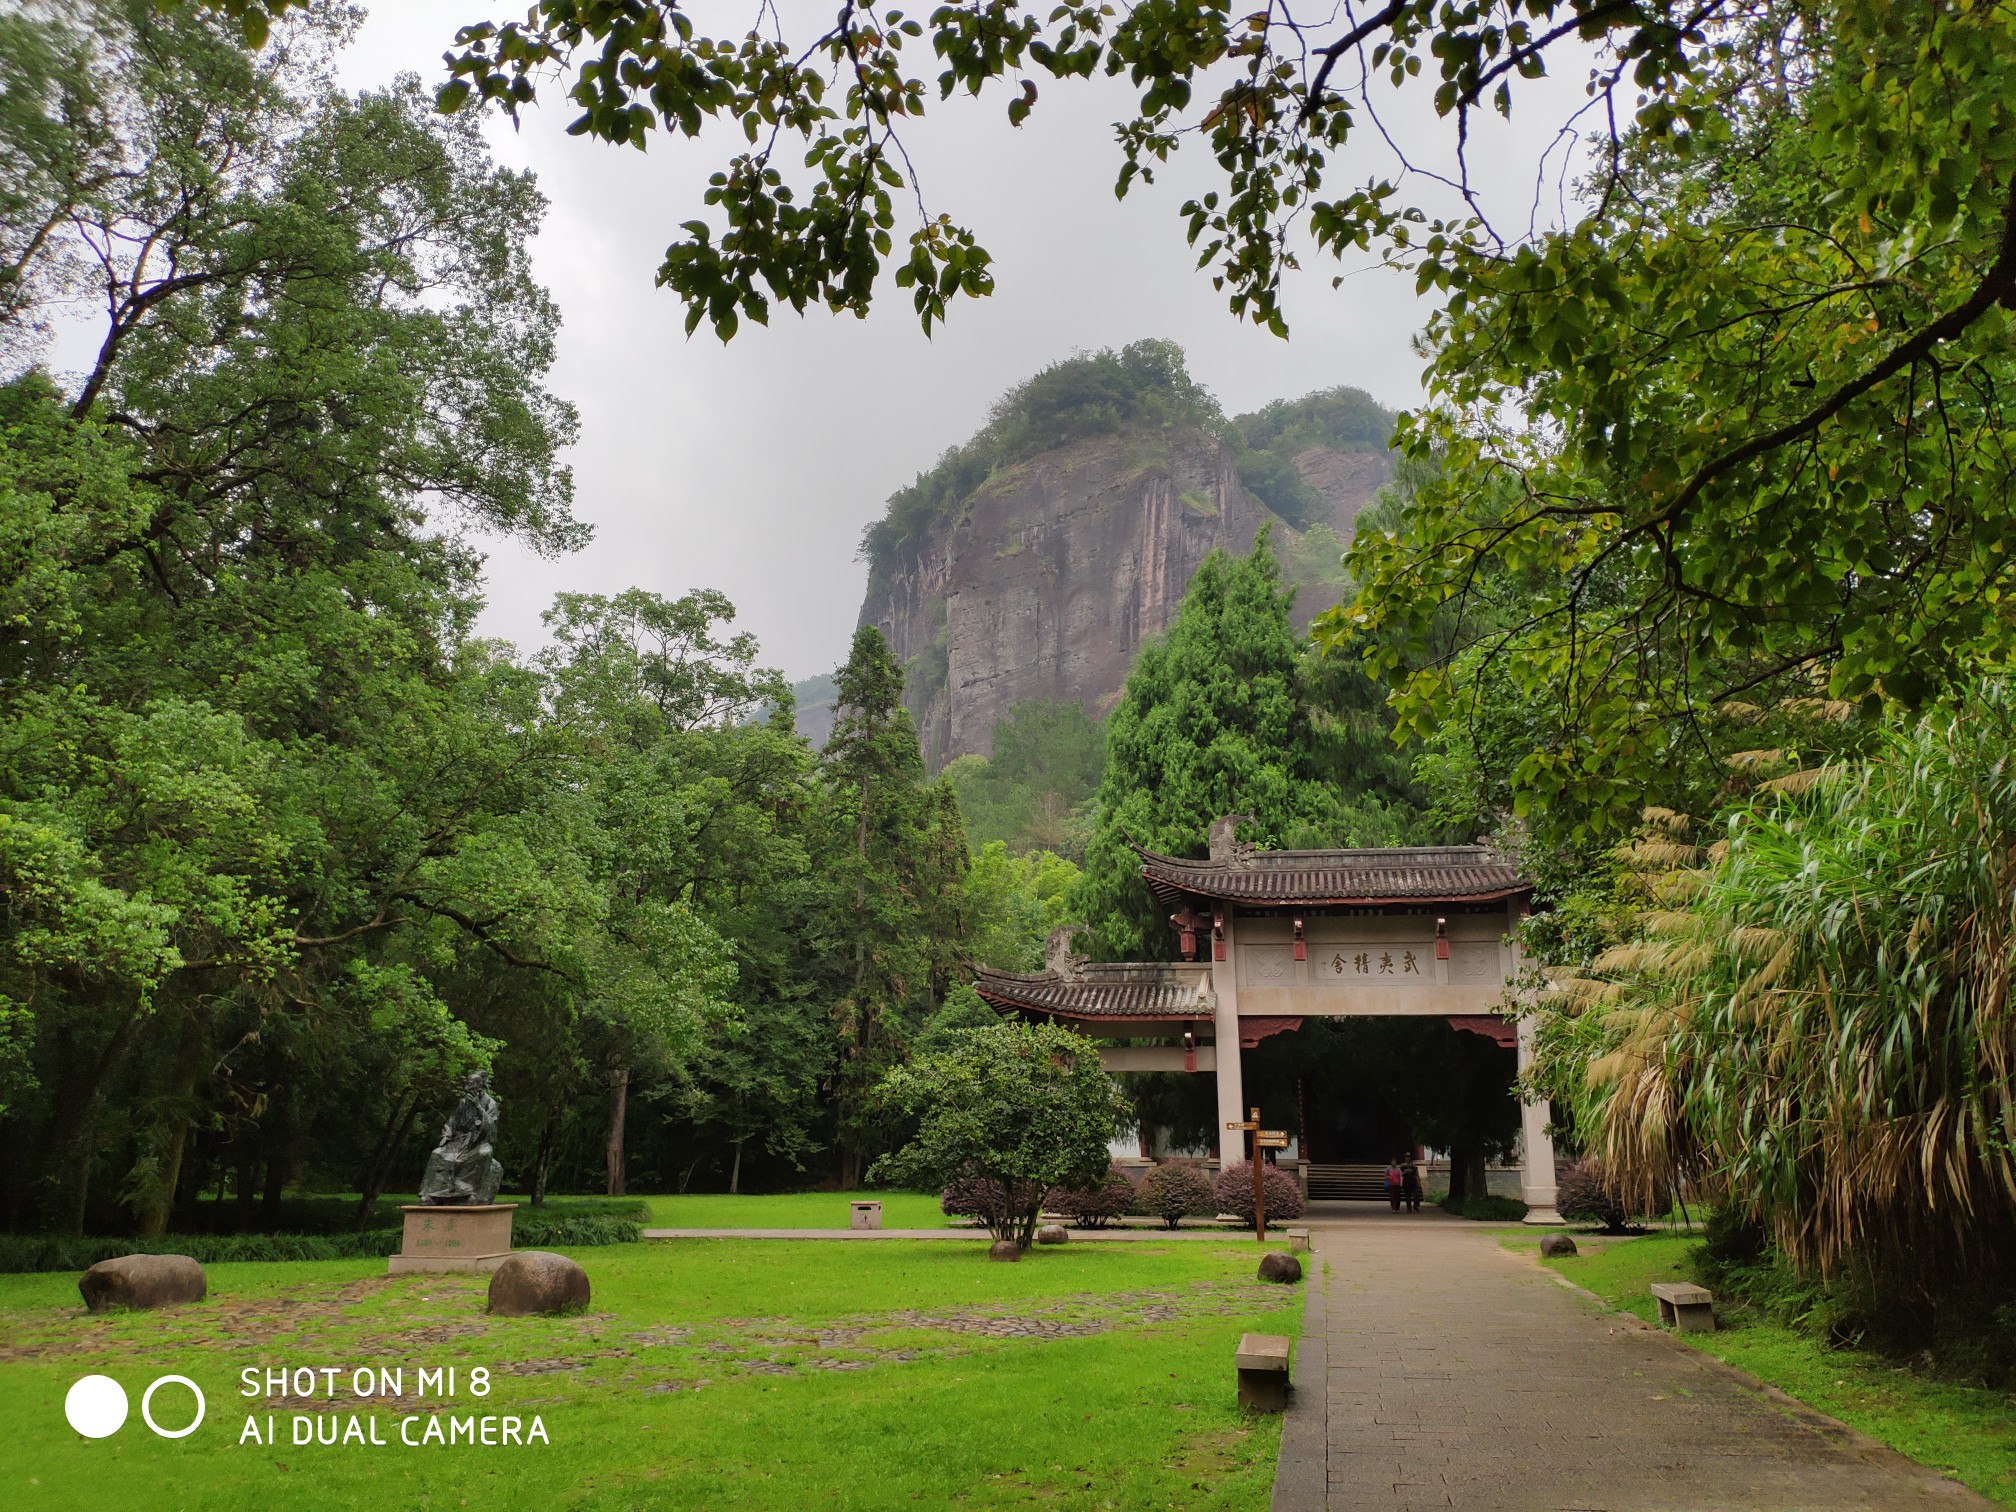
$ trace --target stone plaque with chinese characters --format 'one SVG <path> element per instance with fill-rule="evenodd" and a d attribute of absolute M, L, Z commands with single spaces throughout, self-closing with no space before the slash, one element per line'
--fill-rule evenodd
<path fill-rule="evenodd" d="M 1392 942 L 1349 944 L 1330 947 L 1317 959 L 1312 959 L 1312 981 L 1318 985 L 1347 988 L 1370 986 L 1423 985 L 1433 982 L 1434 945 L 1431 937 L 1417 942 Z"/>

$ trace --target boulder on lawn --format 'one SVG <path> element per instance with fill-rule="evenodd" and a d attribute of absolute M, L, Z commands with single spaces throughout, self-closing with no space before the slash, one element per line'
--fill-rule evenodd
<path fill-rule="evenodd" d="M 1560 1234 L 1550 1234 L 1540 1239 L 1539 1250 L 1542 1257 L 1572 1256 L 1578 1254 L 1578 1248 L 1574 1240 L 1569 1236 Z"/>
<path fill-rule="evenodd" d="M 1036 1237 L 1036 1242 L 1045 1245 L 1061 1245 L 1068 1242 L 1068 1233 L 1062 1225 L 1050 1224 L 1039 1228 Z"/>
<path fill-rule="evenodd" d="M 1011 1240 L 999 1240 L 990 1245 L 989 1254 L 990 1260 L 1012 1262 L 1019 1261 L 1022 1256 L 1022 1248 Z"/>
<path fill-rule="evenodd" d="M 97 1262 L 80 1277 L 79 1288 L 89 1312 L 97 1314 L 113 1307 L 147 1309 L 202 1301 L 208 1292 L 204 1268 L 190 1256 L 175 1254 L 133 1254 Z"/>
<path fill-rule="evenodd" d="M 1264 1281 L 1283 1283 L 1300 1282 L 1303 1272 L 1301 1263 L 1294 1255 L 1283 1252 L 1269 1252 L 1261 1258 L 1258 1269 L 1258 1278 Z"/>
<path fill-rule="evenodd" d="M 508 1316 L 548 1315 L 581 1309 L 589 1304 L 591 1292 L 589 1280 L 579 1264 L 564 1256 L 541 1251 L 520 1251 L 510 1254 L 491 1275 L 488 1291 L 488 1310 L 493 1314 Z"/>

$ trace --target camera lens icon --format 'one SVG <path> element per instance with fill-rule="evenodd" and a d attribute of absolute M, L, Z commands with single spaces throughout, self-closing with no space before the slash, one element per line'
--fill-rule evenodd
<path fill-rule="evenodd" d="M 148 1428 L 161 1438 L 174 1439 L 186 1437 L 202 1425 L 208 1404 L 200 1386 L 184 1375 L 166 1375 L 153 1381 L 142 1396 L 141 1415 Z M 129 1399 L 123 1387 L 111 1377 L 95 1374 L 82 1377 L 72 1385 L 65 1398 L 65 1415 L 72 1428 L 87 1439 L 103 1439 L 119 1431 L 129 1415 Z M 194 1418 L 183 1427 L 166 1427 L 156 1421 L 153 1410 L 155 1395 L 165 1386 L 185 1386 L 195 1398 Z"/>

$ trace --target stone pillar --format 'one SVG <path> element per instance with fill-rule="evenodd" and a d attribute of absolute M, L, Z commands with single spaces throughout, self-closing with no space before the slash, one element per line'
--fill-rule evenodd
<path fill-rule="evenodd" d="M 1247 1115 L 1242 1083 L 1236 975 L 1238 949 L 1234 916 L 1228 905 L 1225 915 L 1225 961 L 1212 961 L 1212 985 L 1216 1002 L 1214 1021 L 1218 1131 L 1221 1167 L 1246 1160 L 1245 1134 L 1238 1128 L 1225 1128 L 1228 1123 L 1236 1125 L 1245 1122 Z"/>
<path fill-rule="evenodd" d="M 1526 1224 L 1559 1225 L 1565 1222 L 1555 1210 L 1556 1191 L 1554 1154 L 1550 1137 L 1546 1131 L 1549 1106 L 1544 1101 L 1536 1103 L 1521 1102 L 1522 1197 L 1528 1206 Z M 1517 1061 L 1519 1072 L 1524 1073 L 1532 1063 L 1535 1020 L 1531 1014 L 1523 1014 L 1517 1022 Z"/>

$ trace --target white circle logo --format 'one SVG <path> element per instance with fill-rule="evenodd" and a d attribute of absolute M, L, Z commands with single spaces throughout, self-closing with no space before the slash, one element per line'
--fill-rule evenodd
<path fill-rule="evenodd" d="M 65 1401 L 65 1416 L 75 1431 L 87 1438 L 102 1439 L 114 1434 L 123 1424 L 129 1412 L 128 1398 L 123 1388 L 116 1380 L 104 1375 L 94 1374 L 79 1378 L 68 1391 Z"/>
<path fill-rule="evenodd" d="M 207 1404 L 201 1389 L 188 1377 L 177 1375 L 168 1375 L 156 1379 L 147 1389 L 143 1396 L 141 1408 L 142 1416 L 148 1427 L 159 1436 L 171 1439 L 183 1438 L 196 1430 L 203 1421 Z M 165 1384 L 179 1384 L 187 1387 L 196 1397 L 196 1416 L 187 1426 L 177 1430 L 166 1429 L 157 1424 L 151 1415 L 151 1403 L 156 1392 Z M 121 1417 L 125 1416 L 123 1391 L 121 1397 Z"/>

